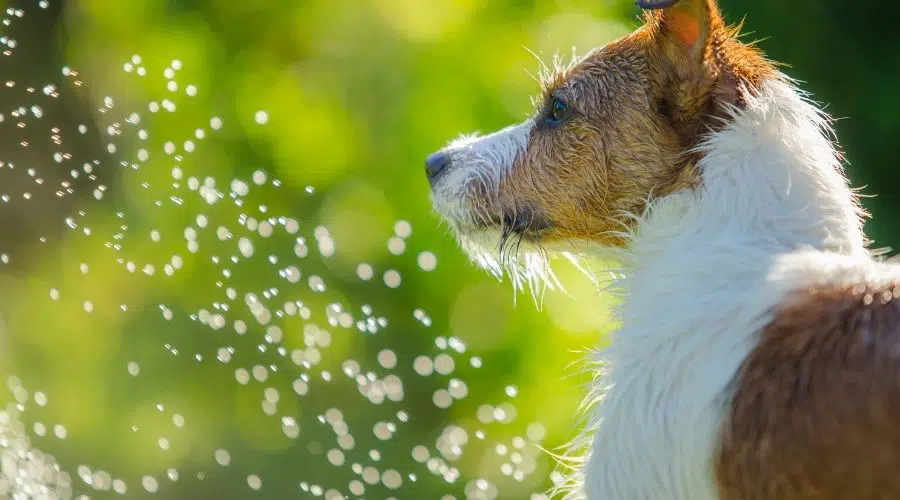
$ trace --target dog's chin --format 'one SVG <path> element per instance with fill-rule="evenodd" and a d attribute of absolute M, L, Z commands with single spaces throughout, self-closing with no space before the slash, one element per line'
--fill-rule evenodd
<path fill-rule="evenodd" d="M 511 234 L 498 225 L 494 226 L 469 224 L 454 227 L 459 245 L 464 252 L 475 265 L 485 270 L 501 281 L 507 276 L 517 291 L 528 289 L 539 306 L 544 290 L 562 288 L 551 269 L 548 254 L 541 248 L 539 235 Z"/>
<path fill-rule="evenodd" d="M 432 200 L 434 209 L 453 231 L 461 248 L 473 263 L 502 281 L 507 276 L 517 291 L 528 289 L 539 306 L 544 290 L 562 288 L 550 266 L 548 249 L 571 260 L 575 254 L 572 246 L 554 241 L 554 228 L 535 208 L 523 206 L 516 212 L 499 209 L 495 204 L 487 202 L 487 197 L 476 196 L 471 190 L 455 190 L 442 183 L 432 189 Z"/>

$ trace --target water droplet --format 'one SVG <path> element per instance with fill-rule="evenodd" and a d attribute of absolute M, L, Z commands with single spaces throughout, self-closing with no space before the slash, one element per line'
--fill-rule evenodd
<path fill-rule="evenodd" d="M 397 471 L 392 469 L 387 469 L 382 475 L 382 483 L 389 489 L 395 490 L 400 488 L 402 484 L 402 477 Z"/>
<path fill-rule="evenodd" d="M 392 369 L 396 367 L 397 363 L 397 356 L 392 350 L 386 349 L 379 352 L 378 357 L 378 361 L 381 366 L 386 369 Z"/>
<path fill-rule="evenodd" d="M 434 370 L 434 365 L 432 359 L 426 356 L 419 356 L 414 359 L 413 367 L 416 373 L 422 376 L 427 376 L 432 374 Z"/>
<path fill-rule="evenodd" d="M 386 285 L 390 288 L 397 288 L 401 285 L 402 279 L 400 273 L 397 271 L 392 269 L 385 272 L 384 277 L 384 281 Z"/>
<path fill-rule="evenodd" d="M 150 493 L 156 493 L 158 489 L 158 484 L 157 480 L 153 477 L 148 475 L 142 477 L 141 484 L 146 491 Z"/>
<path fill-rule="evenodd" d="M 402 238 L 398 237 L 392 237 L 388 242 L 388 250 L 394 255 L 399 255 L 403 254 L 406 248 L 406 243 Z"/>
<path fill-rule="evenodd" d="M 217 449 L 214 453 L 214 458 L 217 464 L 224 467 L 230 465 L 231 458 L 230 454 L 227 450 L 221 449 Z"/>
<path fill-rule="evenodd" d="M 367 281 L 371 280 L 374 276 L 374 270 L 369 264 L 363 263 L 358 265 L 357 269 L 357 273 L 358 277 L 362 280 Z"/>
<path fill-rule="evenodd" d="M 260 186 L 264 184 L 267 180 L 267 176 L 265 172 L 260 170 L 255 170 L 251 176 L 253 183 Z"/>
<path fill-rule="evenodd" d="M 417 258 L 417 262 L 420 268 L 424 270 L 429 272 L 435 270 L 437 266 L 437 257 L 432 253 L 427 251 L 419 254 Z"/>

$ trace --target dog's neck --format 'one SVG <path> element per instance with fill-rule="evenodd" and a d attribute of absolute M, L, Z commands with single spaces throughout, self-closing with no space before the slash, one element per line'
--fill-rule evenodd
<path fill-rule="evenodd" d="M 831 130 L 826 117 L 784 78 L 766 82 L 757 95 L 747 100 L 746 107 L 735 111 L 728 125 L 711 135 L 700 147 L 702 185 L 692 190 L 675 193 L 653 202 L 639 222 L 623 258 L 626 277 L 621 284 L 625 297 L 622 322 L 662 321 L 658 316 L 674 298 L 682 315 L 697 314 L 689 321 L 699 328 L 708 312 L 703 304 L 710 294 L 717 294 L 716 303 L 729 297 L 739 302 L 739 294 L 755 281 L 763 280 L 774 258 L 794 250 L 808 249 L 862 256 L 867 255 L 858 202 L 843 173 L 841 163 L 830 136 Z M 645 329 L 645 335 L 677 336 L 685 333 L 664 328 Z M 720 307 L 740 305 L 720 303 Z"/>
<path fill-rule="evenodd" d="M 656 489 L 644 479 L 670 466 L 683 484 L 682 491 L 693 491 L 692 500 L 715 498 L 705 464 L 694 467 L 714 446 L 719 416 L 716 405 L 756 335 L 780 300 L 806 279 L 769 279 L 783 257 L 804 249 L 868 259 L 857 200 L 844 177 L 825 116 L 784 79 L 771 80 L 700 147 L 701 186 L 657 199 L 638 222 L 627 251 L 621 257 L 625 277 L 618 283 L 624 299 L 618 311 L 621 326 L 611 347 L 600 354 L 611 370 L 596 381 L 591 400 L 597 402 L 585 438 L 593 434 L 585 487 L 591 498 L 674 498 Z M 620 462 L 634 446 L 677 452 L 678 456 L 655 456 L 649 463 Z M 667 440 L 676 435 L 691 447 L 682 450 Z"/>
<path fill-rule="evenodd" d="M 771 254 L 807 248 L 844 254 L 862 254 L 866 252 L 857 197 L 849 187 L 831 137 L 832 131 L 825 115 L 784 78 L 767 81 L 757 95 L 749 99 L 743 109 L 735 110 L 727 125 L 710 136 L 700 147 L 702 184 L 692 191 L 673 194 L 653 203 L 639 222 L 626 256 L 630 269 L 636 272 L 660 259 L 669 260 L 673 255 L 707 253 L 706 247 L 714 244 L 722 253 Z M 747 262 L 732 262 L 739 267 Z"/>

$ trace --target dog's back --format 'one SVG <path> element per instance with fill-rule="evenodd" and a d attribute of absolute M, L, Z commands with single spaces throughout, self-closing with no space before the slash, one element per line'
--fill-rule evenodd
<path fill-rule="evenodd" d="M 900 270 L 876 265 L 871 271 L 873 277 L 858 277 L 794 291 L 781 303 L 736 376 L 716 462 L 716 472 L 722 500 L 771 499 L 853 499 L 868 500 L 900 498 L 900 475 L 896 474 L 900 458 L 900 333 Z"/>

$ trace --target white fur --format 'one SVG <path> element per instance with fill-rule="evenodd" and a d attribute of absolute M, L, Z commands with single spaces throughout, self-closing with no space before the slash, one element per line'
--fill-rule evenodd
<path fill-rule="evenodd" d="M 626 274 L 616 287 L 626 297 L 618 313 L 622 324 L 611 347 L 598 355 L 605 369 L 595 382 L 589 432 L 593 432 L 586 462 L 574 475 L 567 498 L 597 500 L 713 500 L 717 498 L 712 466 L 718 435 L 729 400 L 729 385 L 776 306 L 788 292 L 816 282 L 841 282 L 882 273 L 866 251 L 857 199 L 849 188 L 829 136 L 831 131 L 823 114 L 784 79 L 773 79 L 741 110 L 733 110 L 727 127 L 711 135 L 701 148 L 702 187 L 656 200 L 639 220 L 629 248 L 621 255 Z"/>
<path fill-rule="evenodd" d="M 434 207 L 461 232 L 467 232 L 473 228 L 479 215 L 471 210 L 469 191 L 473 184 L 478 184 L 487 195 L 497 196 L 501 181 L 513 166 L 517 158 L 524 153 L 533 125 L 533 121 L 530 120 L 485 136 L 465 136 L 451 143 L 444 151 L 451 156 L 451 164 L 448 171 L 432 189 L 432 199 Z"/>

